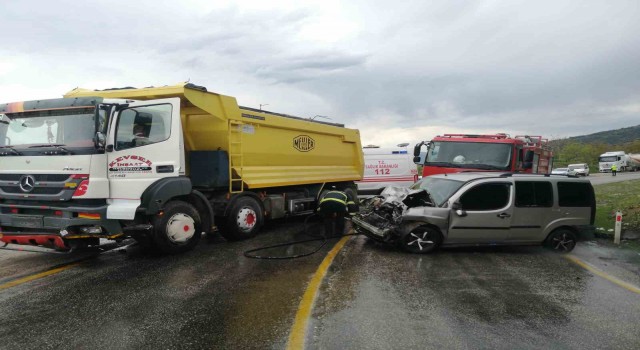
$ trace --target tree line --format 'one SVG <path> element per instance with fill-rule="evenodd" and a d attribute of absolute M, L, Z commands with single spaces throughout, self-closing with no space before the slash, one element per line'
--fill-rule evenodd
<path fill-rule="evenodd" d="M 582 163 L 587 163 L 591 169 L 598 170 L 598 159 L 601 154 L 611 151 L 624 151 L 627 153 L 640 153 L 640 138 L 633 141 L 614 145 L 601 142 L 584 143 L 575 141 L 570 139 L 561 139 L 550 141 L 549 144 L 554 153 L 554 168 L 561 167 L 565 167 L 569 164 Z"/>

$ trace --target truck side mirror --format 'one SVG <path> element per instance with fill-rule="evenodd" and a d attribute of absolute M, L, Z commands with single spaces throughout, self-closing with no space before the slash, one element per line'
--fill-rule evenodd
<path fill-rule="evenodd" d="M 532 163 L 534 158 L 534 151 L 531 150 L 527 150 L 525 156 L 524 162 L 528 163 Z"/>
<path fill-rule="evenodd" d="M 525 154 L 523 165 L 523 169 L 532 169 L 533 167 L 534 152 L 531 150 L 527 150 Z"/>
<path fill-rule="evenodd" d="M 106 142 L 106 138 L 104 134 L 101 132 L 99 131 L 95 133 L 94 141 L 96 148 L 101 149 L 103 149 L 105 146 Z"/>
<path fill-rule="evenodd" d="M 420 164 L 421 160 L 421 157 L 419 156 L 414 156 L 413 161 L 416 164 Z"/>
<path fill-rule="evenodd" d="M 425 142 L 423 141 L 414 146 L 414 153 L 413 151 L 414 159 L 414 163 L 419 161 L 421 149 Z M 418 160 L 416 162 L 416 158 L 417 156 Z"/>

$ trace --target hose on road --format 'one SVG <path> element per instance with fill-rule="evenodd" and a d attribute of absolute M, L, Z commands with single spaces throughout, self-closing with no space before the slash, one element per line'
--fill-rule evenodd
<path fill-rule="evenodd" d="M 312 255 L 319 251 L 327 244 L 330 239 L 340 238 L 347 236 L 360 235 L 357 233 L 351 233 L 349 234 L 329 236 L 322 235 L 322 237 L 286 242 L 278 244 L 261 247 L 245 251 L 243 255 L 248 258 L 254 259 L 275 260 L 295 259 Z M 296 245 L 315 241 L 323 241 L 320 245 L 311 251 L 293 255 L 259 255 L 254 253 L 265 250 L 276 248 Z M 319 214 L 313 214 L 304 219 L 304 228 L 300 233 L 314 237 L 309 231 L 308 223 L 311 218 L 319 217 Z"/>

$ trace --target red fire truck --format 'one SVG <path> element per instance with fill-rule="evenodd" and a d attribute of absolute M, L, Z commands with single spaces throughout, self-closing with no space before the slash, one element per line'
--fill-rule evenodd
<path fill-rule="evenodd" d="M 423 176 L 466 171 L 500 171 L 549 174 L 553 164 L 553 154 L 548 145 L 548 140 L 538 136 L 517 136 L 513 138 L 506 134 L 500 133 L 492 135 L 449 134 L 437 136 L 429 142 L 421 142 L 414 147 L 414 162 L 423 166 Z M 426 145 L 426 153 L 422 150 Z"/>

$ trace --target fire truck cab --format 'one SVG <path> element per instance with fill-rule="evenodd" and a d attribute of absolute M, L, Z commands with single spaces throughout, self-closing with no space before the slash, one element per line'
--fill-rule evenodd
<path fill-rule="evenodd" d="M 547 144 L 547 140 L 539 136 L 520 136 L 512 137 L 503 133 L 488 135 L 454 134 L 445 134 L 441 136 L 437 136 L 430 141 L 417 144 L 414 149 L 414 163 L 424 166 L 422 176 L 428 176 L 438 174 L 468 171 L 503 171 L 530 173 L 549 173 L 553 162 L 553 155 Z M 424 146 L 426 146 L 426 155 L 422 155 Z"/>

